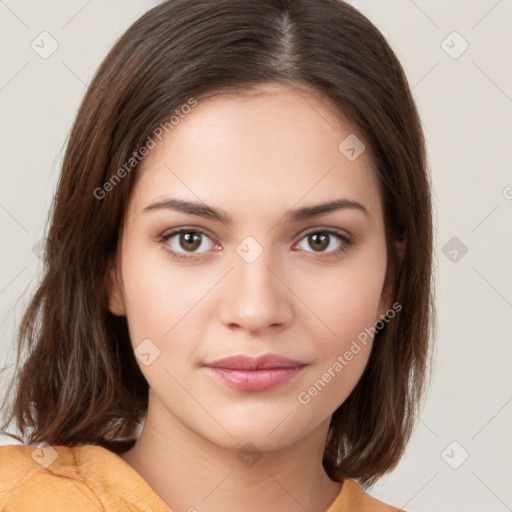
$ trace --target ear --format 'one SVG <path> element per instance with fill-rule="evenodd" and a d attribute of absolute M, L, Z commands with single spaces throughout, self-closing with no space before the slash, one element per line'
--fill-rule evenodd
<path fill-rule="evenodd" d="M 397 267 L 394 272 L 392 266 L 388 265 L 384 284 L 379 305 L 379 313 L 383 315 L 390 309 L 395 292 L 394 287 L 396 275 L 400 269 L 404 258 L 406 247 L 406 242 L 404 238 L 400 240 L 395 240 L 394 246 L 397 262 Z"/>
<path fill-rule="evenodd" d="M 109 271 L 107 291 L 108 295 L 108 307 L 111 313 L 118 316 L 125 316 L 126 312 L 123 295 L 120 276 L 118 274 L 118 269 L 117 264 L 113 263 Z"/>

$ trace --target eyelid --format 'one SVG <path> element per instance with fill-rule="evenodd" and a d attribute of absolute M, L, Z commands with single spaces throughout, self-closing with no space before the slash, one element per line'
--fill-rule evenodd
<path fill-rule="evenodd" d="M 347 239 L 351 239 L 351 235 L 344 230 L 339 228 L 331 227 L 323 226 L 325 227 L 319 227 L 309 228 L 305 231 L 298 234 L 302 235 L 301 239 L 306 236 L 312 233 L 321 233 L 323 232 L 334 233 L 342 237 Z"/>
<path fill-rule="evenodd" d="M 212 234 L 205 228 L 200 227 L 196 226 L 179 226 L 181 227 L 174 228 L 169 230 L 162 235 L 162 237 L 171 237 L 177 234 L 184 232 L 197 232 L 201 233 L 205 235 L 209 238 L 212 238 Z"/>

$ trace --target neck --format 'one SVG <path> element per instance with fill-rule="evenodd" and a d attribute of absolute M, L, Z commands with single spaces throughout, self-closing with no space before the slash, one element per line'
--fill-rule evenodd
<path fill-rule="evenodd" d="M 246 512 L 276 511 L 283 512 L 325 512 L 341 490 L 341 483 L 331 480 L 324 470 L 321 462 L 329 425 L 329 417 L 307 438 L 298 443 L 270 451 L 260 452 L 254 447 L 249 446 L 244 449 L 230 449 L 214 443 L 190 430 L 172 415 L 155 414 L 151 399 L 146 420 L 143 430 L 133 448 L 119 455 L 137 471 L 172 510 L 211 512 L 219 512 L 227 510 L 242 510 Z"/>

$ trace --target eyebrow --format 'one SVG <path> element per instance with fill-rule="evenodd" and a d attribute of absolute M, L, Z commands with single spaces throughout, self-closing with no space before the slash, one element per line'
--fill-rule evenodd
<path fill-rule="evenodd" d="M 161 210 L 171 210 L 208 219 L 215 220 L 229 225 L 232 224 L 232 219 L 223 209 L 213 208 L 203 203 L 194 202 L 171 198 L 157 201 L 145 207 L 142 212 L 149 212 Z M 359 202 L 347 198 L 343 198 L 311 206 L 303 207 L 291 210 L 286 213 L 284 217 L 285 221 L 292 222 L 297 222 L 323 215 L 334 211 L 351 209 L 360 211 L 369 218 L 372 218 L 367 209 Z"/>

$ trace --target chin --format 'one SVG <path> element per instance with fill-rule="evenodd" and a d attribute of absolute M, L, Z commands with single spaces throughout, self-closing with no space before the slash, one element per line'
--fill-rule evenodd
<path fill-rule="evenodd" d="M 223 448 L 235 451 L 238 456 L 247 451 L 249 452 L 262 453 L 280 450 L 292 445 L 294 442 L 300 440 L 288 436 L 286 432 L 278 435 L 268 435 L 260 430 L 248 428 L 242 431 L 232 432 L 233 437 L 227 435 L 220 439 L 211 440 Z"/>
<path fill-rule="evenodd" d="M 290 413 L 293 409 L 292 407 L 284 408 L 279 407 L 273 414 L 257 408 L 249 415 L 236 414 L 232 415 L 213 415 L 226 430 L 225 430 L 216 423 L 206 433 L 203 423 L 197 432 L 214 443 L 229 449 L 238 450 L 249 443 L 253 445 L 261 452 L 283 449 L 306 437 L 318 427 L 318 422 L 304 418 L 298 418 L 297 411 Z"/>

